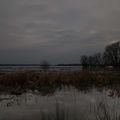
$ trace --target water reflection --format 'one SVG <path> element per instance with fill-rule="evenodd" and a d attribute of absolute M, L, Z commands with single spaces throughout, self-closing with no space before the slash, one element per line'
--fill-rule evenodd
<path fill-rule="evenodd" d="M 27 120 L 89 120 L 102 120 L 106 120 L 105 115 L 110 118 L 109 120 L 113 117 L 119 116 L 120 102 L 118 97 L 110 97 L 109 95 L 111 91 L 107 90 L 97 91 L 99 90 L 93 89 L 89 90 L 89 92 L 87 91 L 88 92 L 79 91 L 73 88 L 66 88 L 57 91 L 53 94 L 48 96 L 49 95 L 44 96 L 40 95 L 38 91 L 33 92 L 31 91 L 28 92 L 18 96 L 12 95 L 0 95 L 0 120 Z"/>

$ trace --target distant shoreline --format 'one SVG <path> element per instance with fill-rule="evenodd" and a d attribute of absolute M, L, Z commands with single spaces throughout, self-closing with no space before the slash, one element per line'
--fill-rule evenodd
<path fill-rule="evenodd" d="M 0 66 L 41 66 L 41 64 L 0 64 Z M 83 66 L 80 64 L 60 64 L 52 65 L 52 64 L 49 66 Z"/>

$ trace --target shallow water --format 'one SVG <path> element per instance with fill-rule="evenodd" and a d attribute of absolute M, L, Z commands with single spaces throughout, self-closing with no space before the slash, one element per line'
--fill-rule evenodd
<path fill-rule="evenodd" d="M 99 92 L 98 90 L 94 89 L 91 90 L 86 92 L 87 91 L 77 91 L 76 89 L 72 88 L 65 88 L 63 89 L 55 92 L 54 95 L 48 96 L 41 96 L 37 91 L 33 93 L 33 92 L 30 91 L 19 96 L 9 95 L 0 95 L 0 120 L 89 120 L 87 119 L 92 120 L 96 119 L 97 110 L 99 107 L 97 106 L 101 103 L 104 103 L 108 112 L 109 112 L 112 117 L 112 115 L 113 112 L 119 114 L 120 106 L 119 98 L 117 97 L 111 97 L 107 95 L 109 95 L 109 91 L 104 90 Z"/>
<path fill-rule="evenodd" d="M 17 71 L 32 71 L 30 70 L 37 71 L 37 72 L 43 69 L 39 66 L 0 66 L 0 72 L 7 73 L 13 73 Z M 82 69 L 82 67 L 80 66 L 50 66 L 49 69 L 49 71 L 69 71 L 67 70 L 72 71 L 77 71 Z"/>

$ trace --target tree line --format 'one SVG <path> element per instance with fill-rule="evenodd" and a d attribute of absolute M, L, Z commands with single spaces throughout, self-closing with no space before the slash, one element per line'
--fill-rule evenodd
<path fill-rule="evenodd" d="M 88 69 L 92 70 L 93 69 L 97 69 L 104 68 L 110 66 L 108 67 L 112 67 L 112 69 L 120 69 L 120 41 L 117 42 L 106 46 L 105 51 L 102 53 L 96 53 L 92 55 L 86 56 L 88 55 L 82 55 L 80 61 L 83 68 L 84 69 Z"/>

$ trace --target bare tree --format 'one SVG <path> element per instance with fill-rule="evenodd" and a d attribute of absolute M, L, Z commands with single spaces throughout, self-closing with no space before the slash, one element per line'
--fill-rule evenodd
<path fill-rule="evenodd" d="M 98 69 L 102 68 L 102 65 L 106 65 L 106 66 L 110 65 L 117 69 L 120 69 L 120 41 L 117 42 L 112 44 L 111 44 L 107 46 L 106 46 L 104 54 L 98 53 L 96 53 L 90 56 L 86 56 L 86 55 L 81 56 L 81 63 L 83 67 L 83 69 L 87 69 L 89 68 L 90 70 L 98 68 L 96 69 L 100 68 Z"/>
<path fill-rule="evenodd" d="M 94 68 L 94 57 L 92 56 L 88 56 L 88 62 L 90 71 L 91 70 Z"/>
<path fill-rule="evenodd" d="M 98 53 L 88 56 L 85 55 L 81 56 L 81 63 L 83 67 L 83 69 L 87 69 L 91 70 L 95 69 L 100 68 L 100 67 L 103 63 L 102 53 L 101 55 L 101 53 Z"/>
<path fill-rule="evenodd" d="M 80 61 L 83 68 L 84 69 L 88 69 L 89 62 L 88 57 L 89 56 L 84 55 L 82 56 L 81 57 Z"/>
<path fill-rule="evenodd" d="M 100 69 L 103 64 L 103 55 L 101 53 L 97 53 L 93 55 L 94 60 L 94 64 L 95 68 Z"/>
<path fill-rule="evenodd" d="M 107 65 L 111 65 L 115 67 L 116 68 L 120 68 L 120 41 L 118 42 L 117 42 L 113 44 L 106 46 L 106 48 L 104 54 L 104 63 Z"/>
<path fill-rule="evenodd" d="M 41 62 L 41 66 L 42 70 L 46 71 L 47 70 L 48 70 L 50 65 L 49 64 L 46 60 L 44 60 Z"/>

